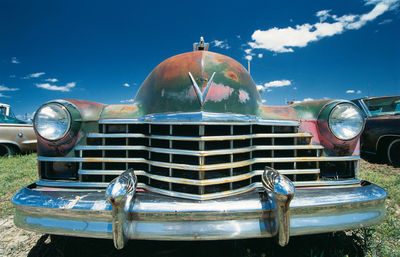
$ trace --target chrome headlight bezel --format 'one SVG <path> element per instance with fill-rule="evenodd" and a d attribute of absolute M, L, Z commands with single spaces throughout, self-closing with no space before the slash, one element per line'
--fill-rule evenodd
<path fill-rule="evenodd" d="M 51 102 L 43 105 L 36 111 L 33 121 L 33 123 L 35 130 L 39 136 L 46 140 L 51 141 L 56 141 L 61 139 L 67 135 L 71 128 L 72 120 L 71 115 L 67 108 L 63 105 L 59 103 L 55 102 Z M 64 117 L 67 121 L 67 126 L 64 128 L 62 133 L 59 133 L 53 136 L 44 135 L 42 130 L 41 132 L 41 130 L 38 118 L 44 108 L 51 106 L 52 106 L 59 109 L 66 116 Z"/>
<path fill-rule="evenodd" d="M 332 108 L 329 114 L 328 121 L 329 128 L 331 132 L 334 136 L 340 140 L 344 141 L 348 141 L 353 139 L 360 135 L 362 133 L 364 126 L 365 122 L 364 117 L 361 111 L 357 106 L 350 102 L 343 102 L 338 104 Z M 359 125 L 357 126 L 352 127 L 353 128 L 349 131 L 353 130 L 355 132 L 347 136 L 345 135 L 338 130 L 335 126 L 336 121 L 333 120 L 335 115 L 335 112 L 342 111 L 339 115 L 343 115 L 343 113 L 347 110 L 340 110 L 340 108 L 344 108 L 345 107 L 350 108 L 358 114 L 358 117 L 354 119 L 359 119 L 359 121 L 354 121 L 355 123 L 359 123 Z M 343 119 L 344 122 L 349 119 L 343 118 Z M 348 124 L 347 127 L 350 127 Z"/>

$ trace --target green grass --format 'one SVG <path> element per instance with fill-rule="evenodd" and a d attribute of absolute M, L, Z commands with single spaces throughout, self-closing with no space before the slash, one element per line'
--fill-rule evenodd
<path fill-rule="evenodd" d="M 102 252 L 108 252 L 112 256 L 126 256 L 134 252 L 139 256 L 155 255 L 160 256 L 187 256 L 193 249 L 197 249 L 193 256 L 208 256 L 211 252 L 215 256 L 297 256 L 317 257 L 338 256 L 400 256 L 400 168 L 396 169 L 387 165 L 370 163 L 362 161 L 360 167 L 359 177 L 381 186 L 388 191 L 387 212 L 385 222 L 377 226 L 357 230 L 316 235 L 291 237 L 289 245 L 283 248 L 277 245 L 275 238 L 243 240 L 234 240 L 211 242 L 165 242 L 143 241 L 130 241 L 127 247 L 121 251 L 117 251 L 113 248 L 111 240 L 101 240 L 74 238 L 58 238 L 52 247 L 65 249 L 64 244 L 68 244 L 71 249 L 80 248 L 81 244 L 88 245 L 87 251 L 82 250 L 82 256 L 100 256 Z M 10 199 L 19 189 L 37 180 L 37 173 L 36 154 L 7 158 L 0 158 L 0 216 L 8 215 L 14 211 Z M 42 250 L 47 252 L 47 248 Z"/>
<path fill-rule="evenodd" d="M 36 160 L 36 154 L 32 154 L 28 155 L 24 155 L 12 157 L 0 157 L 0 217 L 6 215 L 13 213 L 13 208 L 11 203 L 11 199 L 14 194 L 20 189 L 25 186 L 34 182 L 38 179 L 37 165 Z"/>
<path fill-rule="evenodd" d="M 372 256 L 400 256 L 400 178 L 400 168 L 394 168 L 390 166 L 381 164 L 372 164 L 365 161 L 361 161 L 359 177 L 362 179 L 372 182 L 384 188 L 388 193 L 388 197 L 386 203 L 386 218 L 384 223 L 374 227 L 366 229 L 363 231 L 366 236 L 361 233 L 360 236 L 366 238 L 365 242 L 368 254 Z"/>

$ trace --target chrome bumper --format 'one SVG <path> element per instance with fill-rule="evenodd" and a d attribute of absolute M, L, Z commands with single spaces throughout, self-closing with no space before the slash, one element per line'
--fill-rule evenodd
<path fill-rule="evenodd" d="M 124 225 L 124 235 L 129 239 L 174 240 L 205 240 L 268 237 L 277 236 L 279 229 L 278 206 L 274 200 L 263 192 L 254 191 L 239 195 L 215 200 L 198 201 L 169 197 L 147 192 L 137 191 L 132 199 L 132 204 L 126 207 L 126 221 Z M 106 198 L 104 190 L 65 190 L 53 188 L 41 188 L 33 184 L 22 189 L 13 197 L 12 201 L 16 208 L 15 221 L 16 225 L 25 229 L 45 233 L 86 237 L 103 238 L 113 238 L 113 211 L 112 206 Z M 296 189 L 296 193 L 290 204 L 290 236 L 320 233 L 358 228 L 375 224 L 383 221 L 385 212 L 385 206 L 384 202 L 387 195 L 385 190 L 373 184 L 364 181 L 360 186 L 354 187 L 330 188 L 312 188 Z"/>

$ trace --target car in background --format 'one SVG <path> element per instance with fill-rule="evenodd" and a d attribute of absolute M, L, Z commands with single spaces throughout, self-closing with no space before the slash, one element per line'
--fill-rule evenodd
<path fill-rule="evenodd" d="M 361 138 L 361 152 L 366 155 L 375 155 L 380 159 L 394 166 L 400 166 L 400 95 L 396 95 L 394 96 L 371 97 L 352 100 L 352 101 L 362 109 L 366 120 L 365 128 Z"/>
<path fill-rule="evenodd" d="M 36 151 L 37 141 L 32 125 L 24 121 L 17 119 L 10 109 L 9 105 L 0 103 L 0 156 L 12 156 L 18 153 L 27 153 L 31 152 Z"/>

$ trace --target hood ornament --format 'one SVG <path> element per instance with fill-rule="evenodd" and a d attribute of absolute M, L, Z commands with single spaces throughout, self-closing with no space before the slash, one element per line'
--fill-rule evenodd
<path fill-rule="evenodd" d="M 188 73 L 191 80 L 192 84 L 194 88 L 194 90 L 200 102 L 200 104 L 202 107 L 205 101 L 206 96 L 211 85 L 215 74 L 215 71 L 212 75 L 208 82 L 206 87 L 204 91 L 202 93 L 196 81 L 190 71 L 189 73 Z M 204 80 L 204 78 L 201 79 Z"/>
<path fill-rule="evenodd" d="M 205 43 L 204 39 L 201 35 L 199 43 L 193 43 L 193 51 L 208 51 L 209 45 L 209 43 Z"/>

